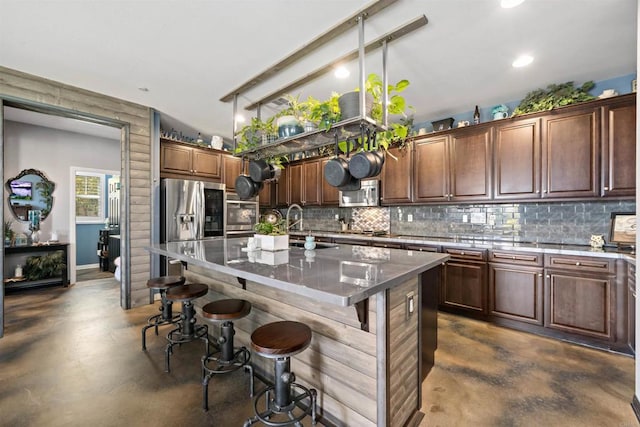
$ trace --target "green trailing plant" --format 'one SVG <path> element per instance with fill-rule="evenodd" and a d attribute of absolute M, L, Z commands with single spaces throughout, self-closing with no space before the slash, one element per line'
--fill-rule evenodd
<path fill-rule="evenodd" d="M 58 251 L 39 256 L 32 256 L 27 258 L 24 270 L 24 275 L 27 280 L 35 280 L 51 278 L 60 276 L 66 267 L 62 251 Z"/>
<path fill-rule="evenodd" d="M 280 219 L 273 223 L 262 219 L 254 225 L 254 230 L 257 234 L 274 236 L 277 235 L 283 235 L 287 234 L 286 219 Z"/>
<path fill-rule="evenodd" d="M 574 87 L 574 82 L 568 82 L 561 84 L 551 84 L 545 89 L 539 89 L 529 92 L 514 111 L 513 116 L 542 111 L 547 111 L 559 107 L 591 100 L 596 98 L 588 92 L 595 86 L 594 81 L 588 81 L 578 88 Z"/>
<path fill-rule="evenodd" d="M 340 94 L 336 92 L 332 92 L 330 98 L 324 101 L 320 101 L 310 96 L 307 101 L 309 106 L 309 119 L 317 124 L 319 129 L 326 130 L 330 129 L 333 124 L 341 120 L 341 114 L 338 101 Z"/>
<path fill-rule="evenodd" d="M 236 134 L 237 142 L 234 152 L 238 153 L 256 148 L 264 142 L 268 142 L 269 138 L 273 138 L 275 140 L 277 133 L 277 129 L 275 123 L 275 116 L 263 121 L 257 117 L 253 117 L 248 125 L 243 126 Z"/>
<path fill-rule="evenodd" d="M 6 220 L 4 223 L 4 235 L 5 239 L 12 241 L 16 233 L 11 229 L 13 222 L 12 220 Z"/>

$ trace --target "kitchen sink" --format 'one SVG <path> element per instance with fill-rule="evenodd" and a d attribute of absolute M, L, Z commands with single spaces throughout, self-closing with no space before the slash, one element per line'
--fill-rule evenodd
<path fill-rule="evenodd" d="M 338 246 L 337 244 L 322 242 L 316 242 L 316 246 L 315 248 L 316 250 L 321 249 L 333 248 Z M 295 247 L 304 248 L 305 241 L 291 241 L 290 239 L 289 246 L 291 247 Z"/>

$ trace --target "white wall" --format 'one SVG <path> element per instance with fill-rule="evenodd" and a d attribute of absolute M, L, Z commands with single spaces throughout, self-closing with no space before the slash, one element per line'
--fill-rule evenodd
<path fill-rule="evenodd" d="M 60 241 L 69 241 L 70 207 L 70 170 L 71 166 L 120 171 L 120 141 L 116 139 L 109 139 L 16 122 L 6 121 L 4 125 L 4 144 L 5 148 L 4 163 L 4 175 L 3 183 L 19 174 L 22 170 L 32 168 L 42 171 L 48 179 L 56 184 L 52 211 L 41 225 L 41 235 L 43 239 L 48 239 L 52 230 L 58 230 Z M 17 221 L 5 202 L 3 203 L 5 219 L 13 219 L 13 229 L 18 232 L 21 226 L 23 230 L 28 230 L 28 223 Z"/>

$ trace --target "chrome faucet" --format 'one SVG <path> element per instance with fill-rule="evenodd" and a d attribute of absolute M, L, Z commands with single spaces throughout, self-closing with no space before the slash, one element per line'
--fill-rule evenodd
<path fill-rule="evenodd" d="M 294 226 L 297 224 L 299 225 L 299 231 L 303 231 L 303 212 L 301 207 L 297 204 L 291 204 L 287 210 L 286 217 L 287 231 L 288 231 Z M 300 218 L 294 222 L 290 224 L 290 213 L 293 208 L 297 208 L 300 212 Z"/>

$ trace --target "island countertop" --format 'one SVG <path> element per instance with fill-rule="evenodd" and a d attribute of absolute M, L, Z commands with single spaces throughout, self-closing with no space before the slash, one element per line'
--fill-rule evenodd
<path fill-rule="evenodd" d="M 450 256 L 445 254 L 341 244 L 330 245 L 319 243 L 314 251 L 306 251 L 301 247 L 292 246 L 287 250 L 272 252 L 258 250 L 250 252 L 246 250 L 247 238 L 225 239 L 173 242 L 153 245 L 147 248 L 150 252 L 176 259 L 187 263 L 249 280 L 323 302 L 344 306 L 351 306 L 379 292 L 393 287 L 446 261 Z"/>

